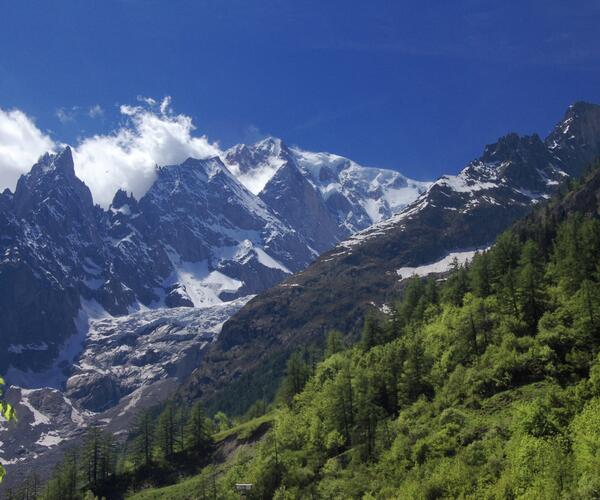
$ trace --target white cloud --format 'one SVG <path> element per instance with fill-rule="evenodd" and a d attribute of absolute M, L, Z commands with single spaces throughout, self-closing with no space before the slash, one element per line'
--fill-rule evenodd
<path fill-rule="evenodd" d="M 153 106 L 156 105 L 156 100 L 150 97 L 148 97 L 139 95 L 138 94 L 137 99 L 139 102 L 143 102 L 149 105 L 149 106 Z"/>
<path fill-rule="evenodd" d="M 32 166 L 43 153 L 54 150 L 57 146 L 52 139 L 37 128 L 33 120 L 19 110 L 13 110 L 7 111 L 0 109 L 0 188 L 7 188 L 14 189 L 20 175 L 29 171 Z"/>
<path fill-rule="evenodd" d="M 88 116 L 92 118 L 97 118 L 103 116 L 104 112 L 103 108 L 98 104 L 95 105 L 90 107 L 88 111 Z"/>
<path fill-rule="evenodd" d="M 97 135 L 84 139 L 74 150 L 75 169 L 77 174 L 91 189 L 95 202 L 105 207 L 109 205 L 117 189 L 121 188 L 133 193 L 138 199 L 145 193 L 155 179 L 157 165 L 166 165 L 180 163 L 189 157 L 202 158 L 220 155 L 221 151 L 216 143 L 210 143 L 206 136 L 193 136 L 195 128 L 190 117 L 182 114 L 174 114 L 170 108 L 171 98 L 167 97 L 160 103 L 158 112 L 153 109 L 157 103 L 145 98 L 139 99 L 149 106 L 120 106 L 120 112 L 128 118 L 126 124 L 110 135 Z"/>
<path fill-rule="evenodd" d="M 94 201 L 104 207 L 109 205 L 116 191 L 121 188 L 131 192 L 139 199 L 151 185 L 156 175 L 156 165 L 179 164 L 189 157 L 206 158 L 221 154 L 218 144 L 209 142 L 206 136 L 193 135 L 195 129 L 191 117 L 172 112 L 170 96 L 158 103 L 150 98 L 139 98 L 140 106 L 120 106 L 120 113 L 126 117 L 125 123 L 112 133 L 105 135 L 96 135 L 84 138 L 73 149 L 76 175 L 87 184 L 93 195 Z M 38 129 L 32 120 L 19 110 L 7 111 L 0 110 L 0 188 L 10 187 L 13 191 L 19 176 L 28 172 L 42 153 L 59 149 L 59 145 Z M 96 105 L 89 109 L 90 117 Z"/>
<path fill-rule="evenodd" d="M 75 121 L 76 115 L 79 109 L 77 106 L 73 106 L 73 107 L 69 109 L 65 108 L 60 108 L 56 110 L 56 115 L 60 122 L 64 124 L 70 122 Z"/>

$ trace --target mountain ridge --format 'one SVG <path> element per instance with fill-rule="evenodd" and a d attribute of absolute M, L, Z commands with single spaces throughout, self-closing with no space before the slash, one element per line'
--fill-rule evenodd
<path fill-rule="evenodd" d="M 188 382 L 183 392 L 192 398 L 202 397 L 214 407 L 232 411 L 244 411 L 244 404 L 260 398 L 260 390 L 253 388 L 262 384 L 272 392 L 277 387 L 272 379 L 283 370 L 286 358 L 295 346 L 324 342 L 324 333 L 332 329 L 357 333 L 368 310 L 375 304 L 380 307 L 398 295 L 403 285 L 396 270 L 408 266 L 416 267 L 443 259 L 449 253 L 487 246 L 498 234 L 542 199 L 550 197 L 564 179 L 582 172 L 588 158 L 600 157 L 600 105 L 578 103 L 571 106 L 544 142 L 537 135 L 527 136 L 508 134 L 485 148 L 481 158 L 471 161 L 458 175 L 441 177 L 423 194 L 399 213 L 358 233 L 322 255 L 304 271 L 291 277 L 252 300 L 225 323 L 218 339 L 205 353 L 205 360 Z M 570 126 L 586 131 L 584 141 L 568 134 Z M 261 370 L 269 374 L 255 381 L 252 374 Z M 576 153 L 576 144 L 585 144 L 585 155 Z M 582 123 L 599 133 L 589 133 Z"/>
<path fill-rule="evenodd" d="M 7 299 L 4 307 L 13 309 L 12 316 L 3 323 L 4 345 L 0 350 L 0 367 L 16 363 L 22 366 L 24 357 L 7 352 L 8 345 L 37 345 L 46 341 L 48 352 L 36 351 L 34 359 L 55 358 L 62 342 L 76 334 L 76 328 L 68 318 L 77 318 L 78 299 L 97 301 L 109 314 L 122 315 L 142 307 L 198 305 L 257 293 L 271 286 L 289 274 L 305 267 L 321 252 L 332 246 L 343 237 L 336 220 L 328 215 L 321 193 L 314 189 L 292 158 L 289 167 L 297 173 L 291 181 L 270 187 L 268 199 L 275 204 L 287 189 L 305 190 L 310 196 L 298 198 L 295 217 L 282 217 L 283 206 L 271 207 L 260 197 L 249 192 L 218 156 L 202 160 L 189 158 L 180 165 L 158 167 L 156 181 L 139 201 L 121 190 L 116 192 L 112 203 L 106 211 L 95 206 L 90 189 L 76 176 L 71 149 L 67 146 L 57 154 L 46 154 L 18 181 L 15 193 L 6 190 L 0 197 L 0 219 L 2 223 L 4 266 L 11 262 L 14 275 L 1 274 L 7 288 L 22 286 L 24 292 L 43 288 L 47 298 L 35 304 L 20 295 L 20 307 Z M 61 311 L 51 323 L 53 330 L 62 332 L 47 342 L 49 335 L 42 325 L 45 300 L 52 304 L 48 309 Z M 290 154 L 283 141 L 271 139 L 271 152 Z M 265 141 L 253 146 L 238 146 L 241 151 L 264 150 Z M 205 269 L 188 263 L 206 261 Z M 324 216 L 329 217 L 329 225 L 317 223 Z M 44 364 L 34 360 L 30 367 L 36 369 Z M 23 304 L 29 304 L 29 314 L 23 313 Z"/>

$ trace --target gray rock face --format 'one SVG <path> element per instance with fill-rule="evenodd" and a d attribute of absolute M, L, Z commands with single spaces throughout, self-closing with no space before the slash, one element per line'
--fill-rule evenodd
<path fill-rule="evenodd" d="M 309 242 L 310 247 L 321 253 L 329 249 L 337 242 L 348 236 L 348 229 L 340 225 L 328 208 L 320 193 L 302 174 L 291 157 L 277 171 L 259 194 L 260 198 L 277 213 L 282 220 L 294 223 L 294 227 L 305 240 Z"/>
<path fill-rule="evenodd" d="M 577 175 L 582 165 L 586 165 L 597 159 L 598 152 L 600 148 L 600 122 L 597 105 L 584 102 L 577 102 L 568 108 L 562 121 L 556 125 L 544 142 L 550 151 L 557 157 L 566 172 L 572 175 Z"/>

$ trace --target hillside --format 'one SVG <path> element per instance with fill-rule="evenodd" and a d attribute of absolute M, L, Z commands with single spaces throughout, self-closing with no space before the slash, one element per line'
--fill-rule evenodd
<path fill-rule="evenodd" d="M 193 373 L 184 390 L 191 399 L 201 397 L 213 408 L 241 414 L 255 399 L 273 396 L 290 352 L 302 346 L 313 345 L 322 350 L 327 330 L 338 329 L 355 340 L 368 310 L 388 306 L 406 284 L 399 270 L 434 264 L 456 254 L 465 255 L 486 247 L 515 220 L 528 214 L 532 207 L 550 197 L 567 178 L 580 174 L 589 161 L 600 155 L 600 106 L 578 102 L 569 108 L 564 117 L 544 140 L 535 135 L 521 137 L 512 133 L 485 148 L 481 157 L 469 163 L 458 175 L 441 177 L 420 197 L 398 214 L 355 235 L 318 259 L 304 271 L 296 274 L 250 301 L 224 325 L 221 335 L 205 354 L 201 366 Z"/>
<path fill-rule="evenodd" d="M 409 279 L 402 298 L 388 314 L 368 317 L 359 344 L 344 349 L 340 333 L 329 334 L 325 359 L 313 368 L 300 355 L 289 361 L 273 427 L 252 456 L 237 461 L 215 481 L 217 498 L 234 498 L 234 482 L 253 483 L 249 498 L 596 498 L 600 493 L 600 355 L 600 169 L 591 174 L 501 235 L 489 251 L 478 253 L 466 267 L 455 263 L 445 279 L 413 277 Z"/>

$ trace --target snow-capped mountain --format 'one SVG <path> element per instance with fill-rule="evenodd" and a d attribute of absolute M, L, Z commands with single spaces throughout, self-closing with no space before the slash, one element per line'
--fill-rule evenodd
<path fill-rule="evenodd" d="M 391 170 L 363 167 L 346 158 L 328 153 L 314 153 L 285 145 L 280 139 L 269 137 L 252 146 L 240 145 L 233 147 L 225 153 L 225 161 L 233 174 L 250 190 L 256 194 L 286 222 L 311 242 L 313 247 L 320 253 L 332 247 L 332 242 L 339 242 L 352 234 L 394 214 L 413 200 L 428 187 L 429 183 L 410 180 L 399 173 Z"/>
<path fill-rule="evenodd" d="M 522 136 L 512 133 L 500 138 L 496 143 L 486 146 L 481 157 L 471 162 L 457 175 L 445 175 L 430 185 L 429 189 L 411 204 L 388 219 L 354 235 L 340 245 L 338 253 L 351 252 L 353 248 L 374 237 L 382 238 L 389 232 L 395 233 L 406 228 L 412 220 L 445 221 L 443 227 L 448 228 L 460 221 L 464 223 L 475 224 L 468 237 L 473 243 L 463 240 L 463 248 L 485 244 L 494 238 L 498 226 L 507 227 L 506 219 L 512 220 L 526 212 L 531 205 L 549 197 L 564 180 L 580 174 L 583 168 L 600 156 L 600 106 L 579 102 L 568 108 L 564 118 L 543 141 L 538 135 Z M 455 240 L 458 231 L 448 233 L 455 238 L 453 242 L 439 241 L 439 248 L 435 250 L 433 255 L 421 254 L 410 258 L 418 264 L 460 248 L 460 242 Z"/>
<path fill-rule="evenodd" d="M 187 159 L 183 164 L 159 167 L 155 182 L 140 200 L 118 190 L 108 211 L 94 205 L 89 188 L 75 176 L 72 153 L 68 147 L 56 155 L 47 154 L 19 181 L 14 194 L 6 190 L 0 197 L 0 253 L 0 287 L 14 292 L 0 298 L 0 371 L 5 372 L 9 365 L 22 370 L 48 368 L 68 339 L 77 336 L 76 319 L 85 322 L 87 304 L 117 316 L 148 308 L 211 305 L 260 292 L 301 269 L 353 231 L 367 227 L 377 218 L 402 207 L 395 190 L 405 190 L 404 203 L 416 197 L 426 184 L 409 181 L 398 173 L 361 167 L 346 159 L 323 153 L 316 154 L 288 148 L 280 140 L 269 139 L 252 146 L 235 146 L 224 155 L 227 166 L 218 158 L 203 160 Z M 381 206 L 381 215 L 363 210 L 363 206 Z"/>
<path fill-rule="evenodd" d="M 276 387 L 268 381 L 257 378 L 256 373 L 267 373 L 273 378 L 272 370 L 261 369 L 261 364 L 281 359 L 298 347 L 323 342 L 323 334 L 333 329 L 356 334 L 362 325 L 362 318 L 373 305 L 382 307 L 397 298 L 407 276 L 429 272 L 444 272 L 455 257 L 464 261 L 477 249 L 485 248 L 516 219 L 528 213 L 533 206 L 554 193 L 562 181 L 580 173 L 593 160 L 600 157 L 600 105 L 577 103 L 571 107 L 545 140 L 536 135 L 529 136 L 507 135 L 485 148 L 481 157 L 467 164 L 458 174 L 441 177 L 413 202 L 398 213 L 357 233 L 324 254 L 306 269 L 254 298 L 225 324 L 219 337 L 205 356 L 212 361 L 203 363 L 186 384 L 187 392 L 225 410 L 242 411 L 257 393 L 246 381 L 253 380 L 257 386 Z M 242 394 L 230 375 L 235 367 L 236 378 L 245 381 L 244 394 L 250 394 L 246 401 L 232 398 L 230 394 Z M 223 407 L 234 402 L 236 407 Z"/>

